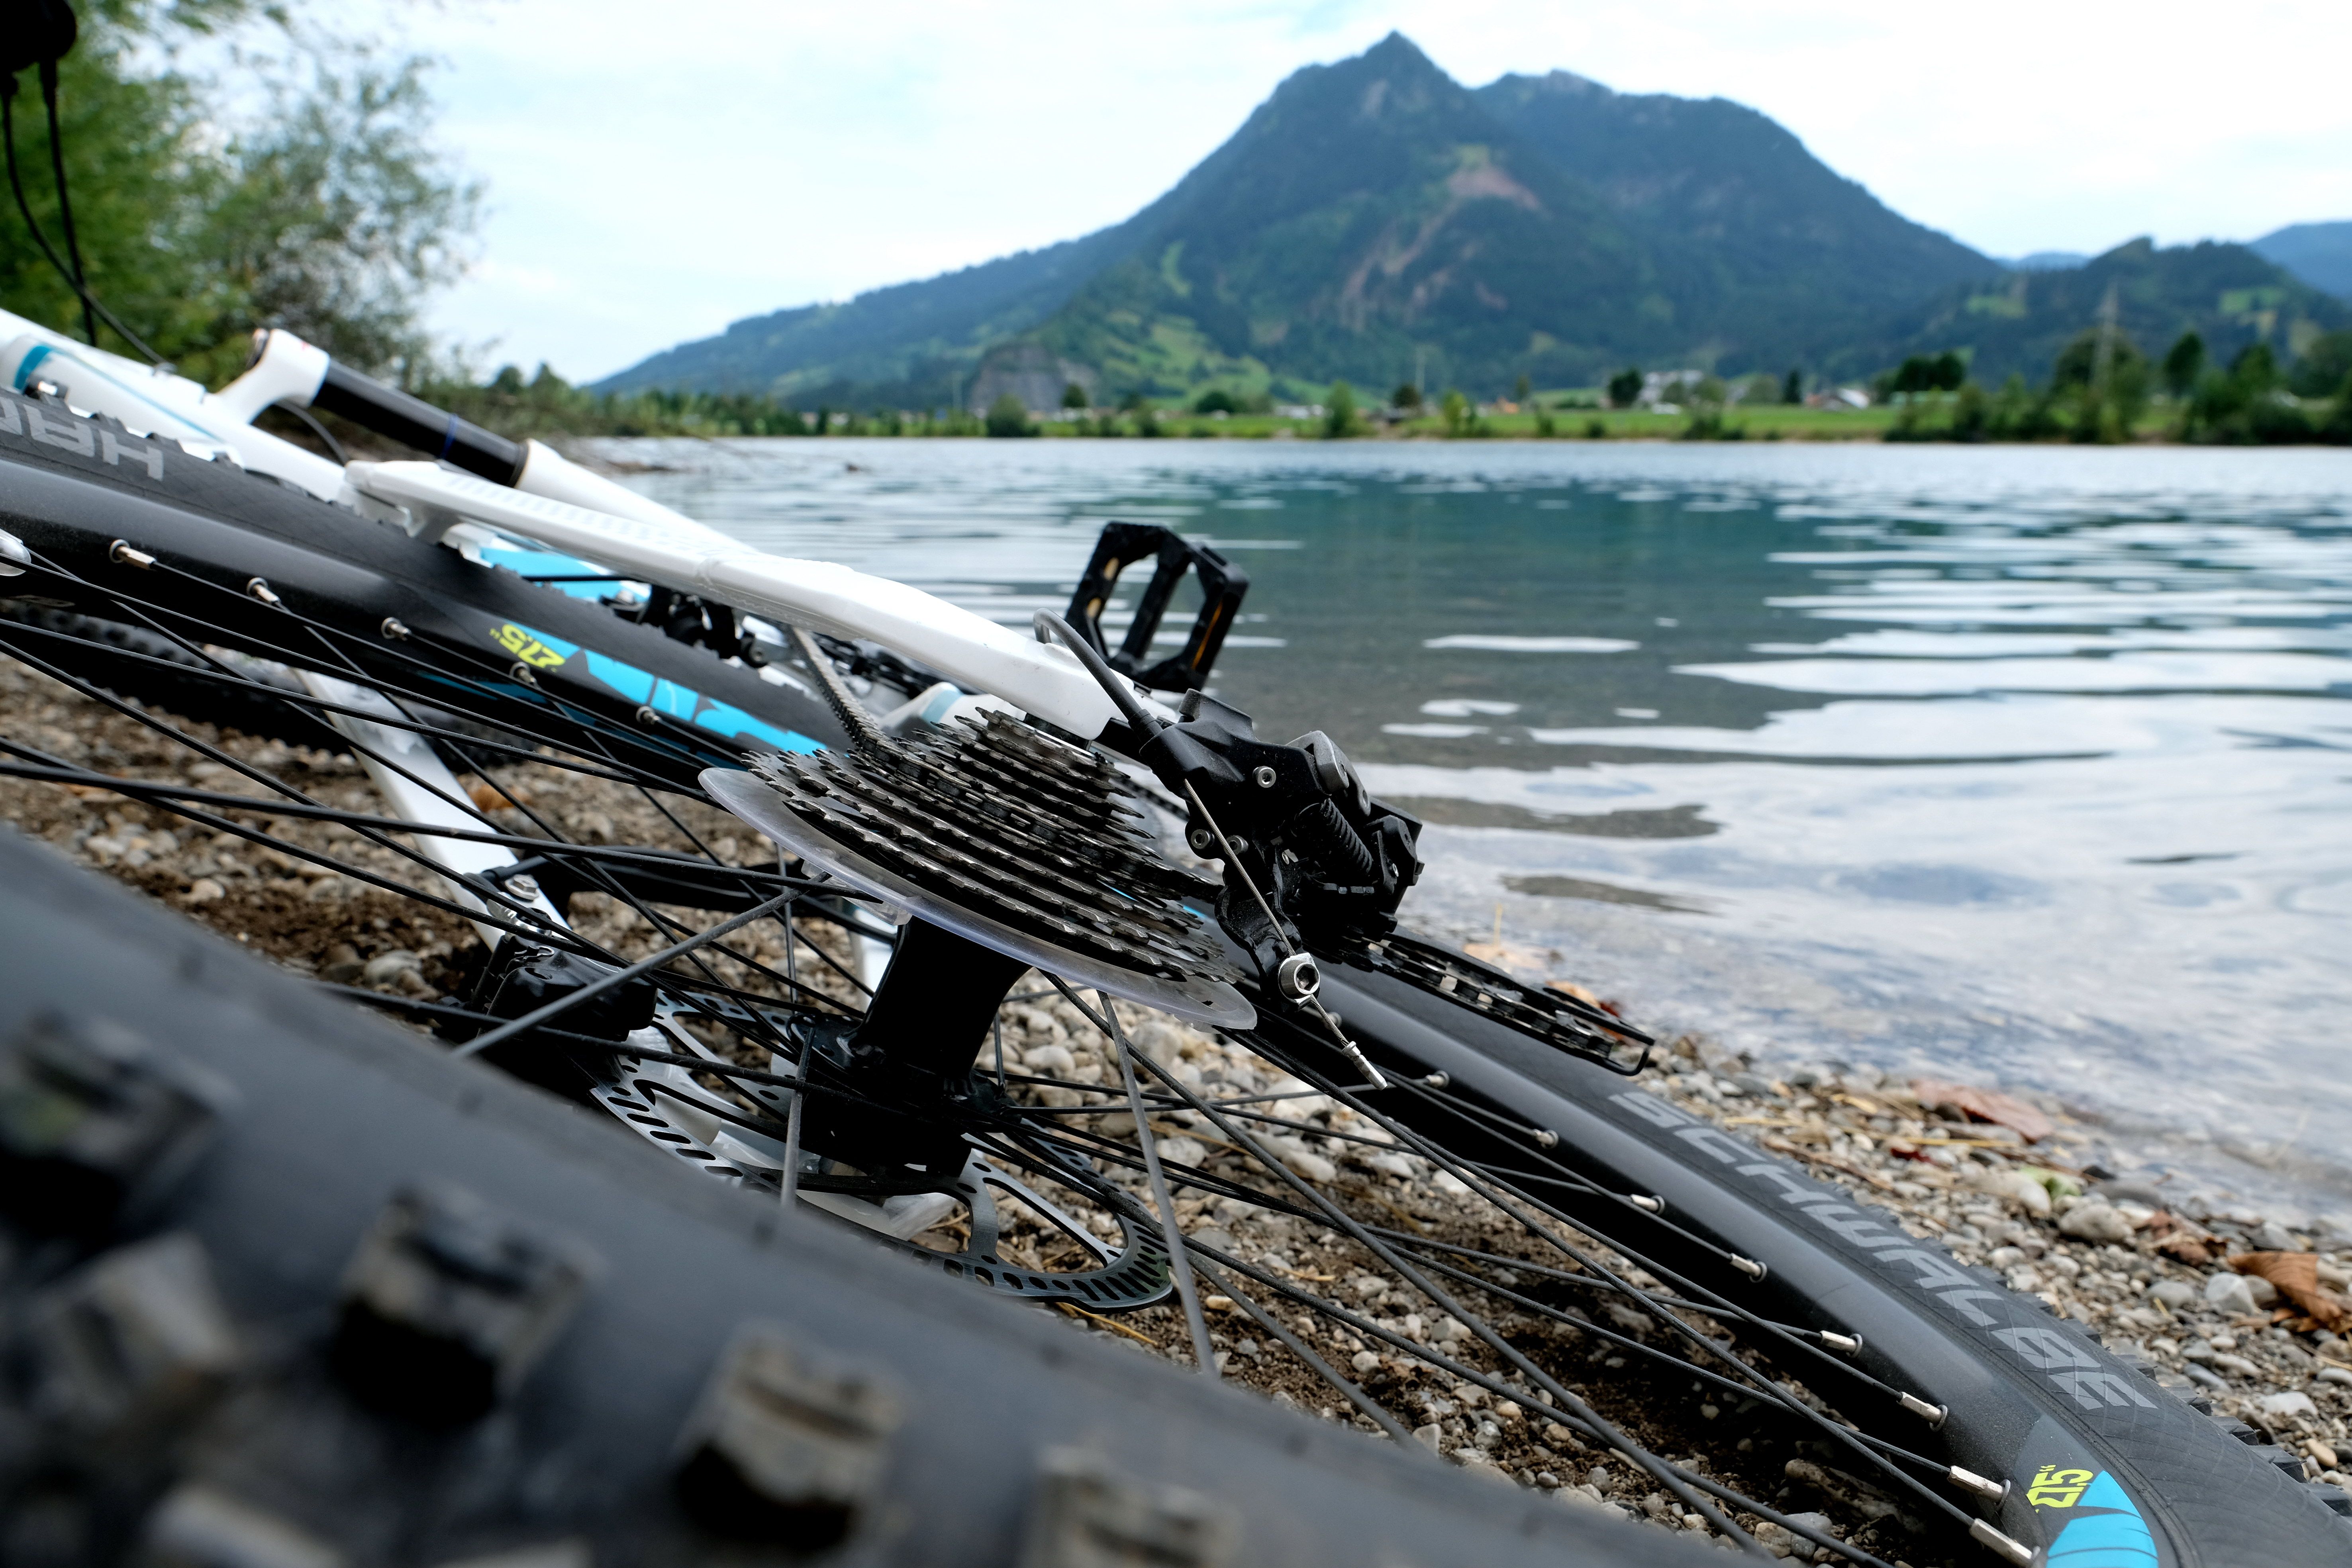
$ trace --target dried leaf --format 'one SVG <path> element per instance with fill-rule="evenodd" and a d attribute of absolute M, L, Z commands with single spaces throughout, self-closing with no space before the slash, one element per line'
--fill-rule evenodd
<path fill-rule="evenodd" d="M 2263 1251 L 2233 1255 L 2227 1258 L 2228 1267 L 2240 1274 L 2264 1279 L 2305 1313 L 2333 1331 L 2352 1321 L 2352 1305 L 2320 1285 L 2317 1276 L 2317 1258 L 2315 1253 Z"/>
<path fill-rule="evenodd" d="M 2056 1131 L 2049 1117 L 2035 1107 L 2000 1091 L 1925 1079 L 1913 1080 L 1912 1090 L 1925 1106 L 1952 1106 L 1971 1119 L 2011 1128 L 2028 1142 L 2036 1142 Z"/>
<path fill-rule="evenodd" d="M 2196 1268 L 2204 1268 L 2213 1260 L 2214 1251 L 2201 1240 L 2187 1235 L 2175 1233 L 2158 1244 L 2158 1251 L 2183 1264 Z"/>

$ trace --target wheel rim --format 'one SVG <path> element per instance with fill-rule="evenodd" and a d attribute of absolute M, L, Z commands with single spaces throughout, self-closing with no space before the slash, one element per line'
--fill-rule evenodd
<path fill-rule="evenodd" d="M 1496 1121 L 1499 1115 L 1429 1084 L 1399 1086 L 1413 1114 L 1398 1117 L 1326 1073 L 1329 1054 L 1275 1021 L 1234 1042 L 1353 1118 L 1305 1131 L 1248 1096 L 1202 1097 L 1170 1063 L 1106 1027 L 1106 1049 L 1153 1087 L 1132 1141 L 1071 1122 L 1120 1113 L 1124 1099 L 1100 1083 L 1024 1074 L 1031 1098 L 1002 1103 L 966 1131 L 964 1163 L 945 1181 L 967 1214 L 999 1193 L 1090 1256 L 1076 1268 L 1020 1268 L 1004 1258 L 1008 1226 L 953 1248 L 888 1237 L 890 1245 L 1003 1295 L 1065 1304 L 1089 1316 L 1166 1310 L 1172 1275 L 1139 1144 L 1156 1115 L 1181 1113 L 1213 1129 L 1232 1152 L 1166 1163 L 1172 1193 L 1331 1230 L 1382 1273 L 1375 1300 L 1419 1300 L 1463 1325 L 1468 1339 L 1428 1341 L 1437 1325 L 1344 1301 L 1256 1249 L 1219 1246 L 1196 1209 L 1183 1244 L 1188 1265 L 1255 1331 L 1370 1424 L 1402 1438 L 1465 1387 L 1520 1406 L 1522 1423 L 1558 1422 L 1590 1451 L 1728 1534 L 1729 1513 L 1775 1522 L 1777 1512 L 1700 1465 L 1675 1465 L 1609 1418 L 1549 1352 L 1535 1355 L 1496 1326 L 1506 1319 L 1543 1324 L 1552 1351 L 1662 1369 L 1811 1433 L 1907 1510 L 1966 1529 L 1967 1516 L 1927 1480 L 1945 1468 L 1914 1451 L 1927 1436 L 1868 1414 L 1858 1424 L 1908 1441 L 1848 1433 L 1787 1373 L 1827 1353 L 1801 1336 L 1577 1225 L 1545 1194 L 1580 1184 L 1528 1136 L 1511 1172 L 1457 1157 L 1415 1131 L 1425 1121 Z M 541 881 L 571 879 L 644 927 L 635 941 L 604 941 L 530 922 L 531 891 L 486 877 L 456 900 L 381 812 L 324 799 L 285 758 L 135 707 L 73 674 L 70 640 L 10 625 L 0 637 L 25 665 L 223 776 L 179 781 L 82 764 L 11 733 L 5 772 L 140 802 L 429 911 L 418 920 L 497 923 L 619 969 L 667 946 L 687 968 L 660 973 L 658 1039 L 628 1042 L 621 1081 L 585 1091 L 643 1137 L 721 1180 L 764 1188 L 756 1165 L 732 1162 L 675 1113 L 687 1085 L 772 1138 L 790 1105 L 794 1022 L 852 1017 L 870 986 L 856 969 L 856 943 L 887 943 L 891 932 L 845 905 L 837 886 L 739 864 L 713 847 L 709 804 L 680 780 L 710 756 L 705 737 L 631 731 L 567 706 L 562 691 L 514 682 L 493 660 L 451 649 L 397 649 L 407 680 L 345 657 L 358 635 L 290 614 L 282 644 L 242 651 L 341 679 L 372 678 L 403 711 L 394 727 L 425 736 L 506 805 L 472 802 L 478 839 L 541 860 Z M 1353 1138 L 1453 1176 L 1496 1221 L 1475 1247 L 1382 1220 L 1381 1203 L 1299 1173 L 1260 1133 L 1312 1137 L 1327 1151 Z M 208 664 L 197 675 L 244 689 L 251 679 L 208 649 L 206 597 L 238 591 L 182 572 L 168 593 L 109 595 L 121 619 L 172 637 Z M 688 847 L 657 855 L 588 842 L 542 778 L 635 795 Z M 732 941 L 632 888 L 697 864 L 739 904 L 784 899 L 759 925 L 773 942 Z M 424 1022 L 474 1028 L 513 1021 L 420 995 L 362 998 Z M 336 715 L 331 702 L 289 691 L 270 699 L 311 722 Z M 559 1017 L 540 1032 L 556 1049 L 616 1047 L 566 1036 Z M 1878 1560 L 1862 1546 L 1821 1536 L 1819 1543 L 1859 1562 Z M 1064 1191 L 1090 1201 L 1108 1224 L 1076 1218 Z M 1917 1544 L 1865 1531 L 1864 1539 L 1922 1558 Z M 1709 1344 L 1702 1328 L 1727 1324 L 1745 1337 Z M 802 1175 L 814 1200 L 838 1172 Z M 1047 1089 L 1080 1097 L 1078 1107 L 1045 1103 Z M 243 781 L 265 796 L 203 786 Z M 1119 1023 L 1113 1005 L 1097 998 L 1100 1023 Z M 452 713 L 488 736 L 439 721 Z"/>

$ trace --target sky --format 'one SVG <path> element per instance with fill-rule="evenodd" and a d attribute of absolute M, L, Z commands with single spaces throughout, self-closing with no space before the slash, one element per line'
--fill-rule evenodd
<path fill-rule="evenodd" d="M 1748 8 L 1709 0 L 1593 0 L 1550 7 L 1518 0 L 1340 0 L 1295 5 L 1216 0 L 1144 7 L 936 0 L 783 5 L 751 0 L 498 0 L 465 10 L 425 5 L 394 12 L 396 36 L 446 61 L 436 79 L 444 142 L 488 186 L 488 210 L 473 273 L 437 302 L 433 324 L 481 364 L 548 363 L 571 380 L 591 380 L 742 318 L 922 277 L 1083 234 L 1130 216 L 1217 147 L 1292 70 L 1355 55 L 1399 29 L 1464 84 L 1563 68 L 1620 90 L 1727 98 L 1765 111 L 1897 211 L 1999 258 L 2048 249 L 2095 252 L 2143 233 L 2164 242 L 2254 237 L 2288 223 L 2352 217 L 2352 102 L 2341 68 L 2352 56 L 2352 7 L 2333 0 L 2121 5 L 2019 0 L 1905 7 L 1876 0 L 1786 0 Z"/>

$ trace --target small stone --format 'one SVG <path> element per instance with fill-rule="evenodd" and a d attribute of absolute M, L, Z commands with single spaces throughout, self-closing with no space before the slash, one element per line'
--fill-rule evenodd
<path fill-rule="evenodd" d="M 2048 1188 L 2022 1172 L 2012 1169 L 1987 1169 L 1978 1173 L 1969 1184 L 1974 1190 L 2000 1196 L 2036 1218 L 2048 1217 L 2052 1211 L 2052 1199 Z"/>
<path fill-rule="evenodd" d="M 1699 1408 L 1699 1413 L 1703 1418 L 1711 1421 L 1717 1419 L 1720 1414 L 1720 1408 L 1715 1405 L 1710 1403 L 1702 1405 Z"/>
<path fill-rule="evenodd" d="M 2156 1186 L 2147 1183 L 2121 1179 L 2098 1182 L 2092 1190 L 2091 1195 L 2103 1198 L 2115 1205 L 2134 1204 L 2154 1210 L 2163 1208 L 2167 1201 Z"/>
<path fill-rule="evenodd" d="M 1597 1491 L 1604 1494 L 1614 1485 L 1612 1472 L 1604 1466 L 1595 1465 L 1588 1472 L 1584 1481 Z"/>
<path fill-rule="evenodd" d="M 1357 1352 L 1350 1361 L 1351 1369 L 1359 1375 L 1368 1374 L 1378 1367 L 1381 1362 L 1381 1357 L 1370 1350 Z"/>
<path fill-rule="evenodd" d="M 226 889 L 219 880 L 210 877 L 202 877 L 193 882 L 184 897 L 184 901 L 191 905 L 198 905 L 225 899 Z"/>
<path fill-rule="evenodd" d="M 2182 1367 L 2183 1374 L 2191 1382 L 2209 1390 L 2217 1392 L 2227 1389 L 2227 1381 L 2205 1366 L 2191 1361 Z"/>
<path fill-rule="evenodd" d="M 1303 1148 L 1284 1147 L 1280 1152 L 1283 1163 L 1297 1174 L 1315 1183 L 1328 1183 L 1337 1177 L 1337 1169 L 1332 1162 L 1321 1155 Z"/>
<path fill-rule="evenodd" d="M 1578 1441 L 1572 1430 L 1561 1423 L 1550 1422 L 1544 1428 L 1545 1440 L 1555 1447 L 1572 1447 L 1578 1445 Z"/>
<path fill-rule="evenodd" d="M 2168 1279 L 2153 1284 L 2147 1293 L 2147 1299 L 2169 1310 L 2177 1311 L 2186 1307 L 2198 1297 L 2195 1289 L 2184 1281 Z"/>
<path fill-rule="evenodd" d="M 1995 1269 L 2004 1271 L 2019 1266 L 2026 1260 L 2026 1254 L 2017 1247 L 2005 1245 L 1994 1248 L 1987 1257 L 1987 1264 Z"/>
<path fill-rule="evenodd" d="M 368 960 L 362 969 L 361 976 L 364 984 L 373 986 L 394 983 L 405 971 L 418 969 L 420 962 L 415 953 L 404 950 L 394 950 Z"/>
<path fill-rule="evenodd" d="M 2058 1227 L 2062 1234 L 2097 1243 L 2127 1243 L 2134 1235 L 2130 1222 L 2111 1205 L 2102 1200 L 2089 1199 L 2074 1204 L 2060 1220 Z"/>
<path fill-rule="evenodd" d="M 2268 1311 L 2278 1304 L 2280 1298 L 2277 1289 L 2270 1280 L 2257 1276 L 2244 1276 L 2247 1287 L 2257 1311 Z"/>
<path fill-rule="evenodd" d="M 1067 1074 L 1076 1066 L 1075 1056 L 1066 1047 L 1057 1044 L 1033 1045 L 1023 1053 L 1025 1066 L 1037 1075 Z"/>
<path fill-rule="evenodd" d="M 2305 1446 L 2307 1453 L 2326 1472 L 2339 1469 L 2339 1462 L 2336 1452 L 2333 1447 L 2322 1439 L 2315 1437 L 2307 1440 Z"/>
<path fill-rule="evenodd" d="M 2263 1415 L 2274 1421 L 2285 1421 L 2299 1417 L 2316 1417 L 2316 1406 L 2307 1394 L 2298 1391 L 2288 1391 L 2263 1395 L 2257 1402 L 2257 1406 Z"/>
<path fill-rule="evenodd" d="M 2352 1387 L 2352 1371 L 2332 1366 L 2324 1368 L 2315 1375 L 2316 1381 L 2347 1387 Z"/>
<path fill-rule="evenodd" d="M 1440 1444 L 1443 1429 L 1436 1422 L 1431 1422 L 1414 1429 L 1413 1436 L 1433 1453 L 1441 1452 Z"/>
<path fill-rule="evenodd" d="M 1207 1158 L 1208 1146 L 1194 1138 L 1175 1136 L 1158 1139 L 1156 1146 L 1162 1162 L 1196 1166 Z"/>
<path fill-rule="evenodd" d="M 2246 1277 L 2230 1273 L 2217 1273 L 2208 1278 L 2203 1293 L 2203 1300 L 2207 1306 L 2230 1316 L 2245 1316 L 2256 1313 L 2257 1304 Z"/>
<path fill-rule="evenodd" d="M 2285 1252 L 2298 1250 L 2294 1238 L 2286 1230 L 2274 1222 L 2266 1221 L 2254 1229 L 2249 1240 L 2255 1250 Z"/>
<path fill-rule="evenodd" d="M 1535 1482 L 1540 1488 L 1547 1490 L 1554 1490 L 1560 1489 L 1561 1481 L 1558 1476 L 1549 1471 L 1539 1471 L 1535 1478 Z"/>

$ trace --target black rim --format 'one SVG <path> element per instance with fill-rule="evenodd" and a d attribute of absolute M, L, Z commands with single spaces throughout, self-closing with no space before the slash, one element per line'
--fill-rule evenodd
<path fill-rule="evenodd" d="M 1870 1548 L 1789 1518 L 1733 1481 L 1765 1471 L 1727 1452 L 1675 1461 L 1699 1442 L 1687 1419 L 1635 1426 L 1619 1393 L 1638 1384 L 1733 1412 L 1724 1426 L 1820 1445 L 1913 1515 L 1964 1534 L 1975 1519 L 1946 1495 L 1948 1466 L 1881 1432 L 1932 1443 L 1899 1390 L 1866 1377 L 1809 1329 L 1763 1320 L 1724 1292 L 1611 1237 L 1595 1209 L 1659 1225 L 1635 1195 L 1603 1192 L 1545 1151 L 1545 1135 L 1446 1085 L 1409 1079 L 1376 1097 L 1337 1077 L 1328 1044 L 1275 1017 L 1231 1039 L 1347 1111 L 1357 1133 L 1281 1115 L 1280 1105 L 1204 1096 L 1131 1037 L 1108 1003 L 1065 993 L 1136 1088 L 1012 1074 L 971 1100 L 957 1139 L 969 1163 L 929 1184 L 961 1194 L 965 1236 L 899 1246 L 992 1289 L 1095 1315 L 1153 1308 L 1197 1279 L 1343 1409 L 1406 1443 L 1441 1390 L 1474 1390 L 1570 1435 L 1556 1445 L 1622 1463 L 1712 1530 L 1745 1542 L 1734 1515 L 1768 1522 L 1856 1563 L 1882 1561 Z M 29 668 L 267 793 L 258 796 L 81 766 L 13 734 L 0 734 L 0 773 L 122 795 L 436 911 L 651 985 L 667 1037 L 661 1047 L 564 1026 L 593 995 L 518 1012 L 464 998 L 352 994 L 460 1041 L 505 1031 L 545 1058 L 609 1065 L 589 1093 L 635 1130 L 719 1175 L 773 1193 L 782 1174 L 719 1157 L 680 1124 L 696 1117 L 798 1152 L 790 1112 L 809 1028 L 854 1017 L 872 990 L 854 959 L 856 942 L 890 943 L 893 931 L 826 881 L 728 862 L 688 818 L 709 805 L 690 778 L 733 751 L 700 732 L 624 725 L 467 647 L 362 636 L 281 607 L 283 632 L 257 647 L 247 584 L 220 583 L 160 561 L 135 574 L 135 594 L 36 560 L 82 603 L 175 646 L 174 671 L 318 724 L 359 716 L 418 735 L 512 809 L 452 800 L 475 825 L 443 837 L 514 852 L 520 867 L 465 880 L 471 902 L 448 896 L 440 867 L 404 840 L 421 830 L 374 810 L 322 799 L 224 745 L 75 673 L 86 639 L 26 621 L 0 621 L 0 644 Z M 1328 1282 L 1185 1233 L 1186 1271 L 1169 1268 L 1178 1205 L 1223 1199 L 1330 1233 L 1378 1289 L 1467 1331 L 1440 1343 L 1316 1286 Z M 1452 1236 L 1358 1187 L 1298 1175 L 1265 1140 L 1284 1133 L 1376 1143 L 1450 1176 L 1484 1225 Z M 682 848 L 582 843 L 527 783 L 550 776 L 620 792 L 642 803 Z M 628 948 L 542 921 L 518 874 L 629 910 L 646 935 Z M 221 646 L 368 686 L 393 702 L 396 719 L 260 681 L 213 650 Z M 801 1191 L 863 1202 L 913 1195 L 838 1165 L 795 1173 Z M 1214 1133 L 1218 1155 L 1194 1163 L 1158 1158 L 1152 1121 L 1178 1116 Z M 1027 1267 L 1003 1255 L 1014 1229 L 1065 1240 L 1053 1267 Z M 992 1188 L 1032 1225 L 983 1233 L 972 1187 Z M 376 857 L 331 853 L 279 824 L 334 826 Z M 1920 1541 L 1855 1521 L 1847 1534 L 1918 1560 Z M 1089 1124 L 1125 1109 L 1137 1131 L 1118 1136 Z M 858 1097 L 812 1078 L 808 1099 Z M 1729 1270 L 1743 1260 L 1692 1237 Z M 1836 1413 L 1805 1380 L 1840 1390 Z M 760 934 L 784 952 L 781 965 L 754 947 Z M 696 922 L 680 903 L 729 916 Z"/>

